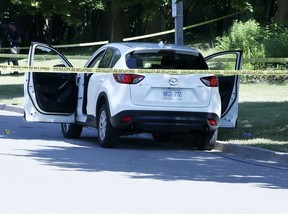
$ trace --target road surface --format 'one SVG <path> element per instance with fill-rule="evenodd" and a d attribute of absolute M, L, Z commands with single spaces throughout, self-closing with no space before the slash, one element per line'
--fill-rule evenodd
<path fill-rule="evenodd" d="M 44 213 L 56 214 L 61 213 L 117 213 L 179 213 L 212 213 L 216 214 L 229 213 L 268 213 L 272 214 L 281 213 L 288 214 L 288 167 L 277 167 L 276 165 L 249 160 L 233 155 L 225 154 L 217 151 L 203 152 L 189 149 L 177 144 L 158 144 L 147 138 L 135 137 L 123 139 L 116 149 L 103 149 L 97 143 L 97 137 L 95 129 L 85 129 L 81 138 L 77 140 L 64 139 L 61 134 L 59 124 L 35 123 L 24 123 L 22 116 L 18 114 L 4 111 L 0 111 L 0 214 L 11 213 L 19 214 Z"/>

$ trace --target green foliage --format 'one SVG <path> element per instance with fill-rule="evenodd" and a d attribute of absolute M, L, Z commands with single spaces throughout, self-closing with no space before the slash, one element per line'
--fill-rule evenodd
<path fill-rule="evenodd" d="M 241 21 L 234 21 L 234 23 L 230 30 L 223 36 L 217 38 L 216 48 L 219 50 L 231 50 L 240 49 L 244 51 L 244 57 L 249 58 L 261 58 L 265 57 L 265 50 L 263 42 L 263 35 L 264 31 L 260 26 L 255 20 L 250 20 L 245 23 Z"/>
<path fill-rule="evenodd" d="M 238 21 L 234 21 L 233 25 L 225 35 L 216 39 L 216 47 L 218 50 L 241 49 L 244 51 L 244 57 L 249 58 L 254 58 L 277 57 L 287 57 L 288 43 L 288 28 L 280 24 L 276 23 L 271 24 L 264 27 L 260 26 L 260 24 L 254 20 L 249 20 L 246 22 Z"/>
<path fill-rule="evenodd" d="M 273 150 L 283 151 L 288 152 L 288 123 L 287 125 L 288 118 L 287 114 L 288 98 L 287 92 L 288 84 L 270 84 L 265 83 L 261 84 L 240 84 L 239 103 L 239 115 L 237 127 L 235 130 L 221 128 L 219 131 L 218 139 L 222 141 L 228 141 L 239 144 L 245 144 L 267 148 L 271 148 L 273 145 Z M 248 132 L 252 136 L 245 136 Z"/>
<path fill-rule="evenodd" d="M 153 32 L 158 30 L 171 29 L 174 25 L 174 21 L 171 15 L 171 0 L 65 0 L 1 0 L 0 13 L 0 21 L 6 22 L 12 19 L 18 24 L 23 35 L 23 45 L 29 44 L 31 40 L 39 40 L 43 42 L 47 42 L 46 35 L 49 35 L 49 43 L 71 43 L 92 41 L 109 39 L 109 35 L 114 35 L 118 34 L 122 37 L 134 36 Z M 208 0 L 182 0 L 184 7 L 184 25 L 188 25 L 193 23 L 211 19 L 235 12 L 235 9 L 239 11 L 251 11 L 244 15 L 254 17 L 260 23 L 267 23 L 267 21 L 275 20 L 274 15 L 268 16 L 270 10 L 271 12 L 278 0 L 269 1 L 257 0 L 218 0 L 214 1 Z M 229 19 L 220 21 L 213 24 L 197 28 L 190 31 L 185 31 L 185 39 L 199 36 L 203 41 L 203 37 L 213 37 L 222 33 L 224 28 L 231 24 L 231 20 Z M 246 55 L 250 53 L 255 57 L 264 55 L 262 46 L 256 43 L 259 47 L 252 48 L 247 50 Z M 280 35 L 280 39 L 276 37 L 272 38 L 274 44 L 281 43 L 285 38 L 285 34 Z M 108 10 L 111 5 L 116 6 L 116 8 L 122 12 L 121 16 Z M 269 50 L 274 53 L 278 50 L 271 44 Z M 116 24 L 111 25 L 113 14 L 116 19 Z M 257 23 L 252 22 L 250 26 L 257 28 Z M 257 42 L 252 36 L 250 43 Z M 189 18 L 200 16 L 199 20 Z M 167 35 L 168 41 L 174 35 Z M 121 27 L 124 28 L 124 34 L 119 34 L 122 33 Z M 155 24 L 158 20 L 154 20 L 159 18 L 159 24 Z M 259 51 L 256 56 L 254 55 L 256 51 Z M 46 36 L 42 36 L 44 30 Z M 285 46 L 280 47 L 284 50 Z M 150 39 L 155 41 L 156 38 Z M 161 21 L 163 17 L 165 21 Z M 162 16 L 160 21 L 159 16 Z"/>
<path fill-rule="evenodd" d="M 253 7 L 251 3 L 246 1 L 238 0 L 232 0 L 231 3 L 232 7 L 233 7 L 240 10 L 247 10 L 251 12 L 253 12 Z"/>
<path fill-rule="evenodd" d="M 273 23 L 265 27 L 265 31 L 263 43 L 265 47 L 265 51 L 266 57 L 287 57 L 288 43 L 288 28 L 287 28 L 283 25 L 277 23 Z"/>
<path fill-rule="evenodd" d="M 253 11 L 253 7 L 250 1 L 237 0 L 220 0 L 216 1 L 206 0 L 192 0 L 194 1 L 188 0 L 182 0 L 184 5 L 185 5 L 185 8 L 189 8 L 189 10 L 192 10 L 196 8 L 201 8 L 201 10 L 212 10 L 216 8 L 214 7 L 220 6 L 221 9 L 226 8 L 231 6 L 231 7 L 236 9 L 239 10 L 247 10 L 251 12 Z M 169 0 L 170 2 L 172 1 L 170 0 Z"/>
<path fill-rule="evenodd" d="M 65 22 L 69 25 L 74 25 L 78 26 L 82 24 L 79 14 L 83 14 L 83 9 L 103 10 L 104 8 L 103 4 L 101 0 L 60 0 L 62 1 L 56 0 L 12 0 L 10 4 L 14 7 L 18 7 L 23 9 L 22 15 L 26 13 L 34 15 L 40 13 L 46 18 L 50 18 L 54 15 L 60 15 Z"/>
<path fill-rule="evenodd" d="M 216 39 L 216 49 L 220 51 L 240 49 L 244 51 L 244 58 L 267 58 L 272 57 L 276 58 L 283 57 L 287 57 L 288 43 L 288 29 L 284 26 L 280 24 L 275 23 L 262 27 L 259 23 L 254 20 L 248 20 L 247 22 L 235 21 L 233 25 L 225 35 Z M 244 76 L 241 81 L 246 83 L 257 82 L 262 82 L 264 81 L 281 83 L 287 81 L 287 76 Z M 287 65 L 280 63 L 244 63 L 243 66 L 244 69 L 283 69 L 283 70 L 287 69 Z"/>

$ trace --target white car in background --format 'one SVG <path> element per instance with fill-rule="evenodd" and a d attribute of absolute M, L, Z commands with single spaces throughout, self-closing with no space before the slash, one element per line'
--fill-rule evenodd
<path fill-rule="evenodd" d="M 216 142 L 219 127 L 235 128 L 238 115 L 238 94 L 240 77 L 236 75 L 217 77 L 210 73 L 208 69 L 241 69 L 242 51 L 229 51 L 216 54 L 203 58 L 200 52 L 195 49 L 184 46 L 178 46 L 160 43 L 124 43 L 111 43 L 103 46 L 92 55 L 84 67 L 89 68 L 144 69 L 154 69 L 158 71 L 165 69 L 175 70 L 180 69 L 194 69 L 207 70 L 207 74 L 178 74 L 173 73 L 157 74 L 143 73 L 131 74 L 123 69 L 123 73 L 83 73 L 79 72 L 63 73 L 46 73 L 26 72 L 25 77 L 24 93 L 25 99 L 25 120 L 32 122 L 53 122 L 61 123 L 63 136 L 67 138 L 79 138 L 84 126 L 97 128 L 99 144 L 103 147 L 114 147 L 117 143 L 117 139 L 122 135 L 146 132 L 151 133 L 156 141 L 168 141 L 173 134 L 192 135 L 195 139 L 191 140 L 191 144 L 202 150 L 211 150 Z M 58 51 L 52 47 L 38 42 L 31 42 L 29 54 L 29 66 L 72 67 L 71 63 Z"/>

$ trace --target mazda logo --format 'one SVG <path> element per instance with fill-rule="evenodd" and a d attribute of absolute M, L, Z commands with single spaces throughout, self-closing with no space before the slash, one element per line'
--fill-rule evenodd
<path fill-rule="evenodd" d="M 176 86 L 178 83 L 177 79 L 176 78 L 172 78 L 169 80 L 169 84 L 172 86 Z"/>

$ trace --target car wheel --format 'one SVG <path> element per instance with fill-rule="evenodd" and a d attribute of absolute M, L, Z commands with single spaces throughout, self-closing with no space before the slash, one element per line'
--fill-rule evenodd
<path fill-rule="evenodd" d="M 109 116 L 108 109 L 106 105 L 107 104 L 103 104 L 100 109 L 98 117 L 98 139 L 101 146 L 102 147 L 107 148 L 111 148 L 115 147 L 116 143 L 118 139 L 118 135 L 117 131 L 113 128 L 109 120 Z"/>
<path fill-rule="evenodd" d="M 212 150 L 214 147 L 216 143 L 218 135 L 218 130 L 215 131 L 203 132 L 196 135 L 196 145 L 198 150 Z"/>
<path fill-rule="evenodd" d="M 61 123 L 61 127 L 63 136 L 66 138 L 72 138 L 74 139 L 79 138 L 82 132 L 83 126 L 78 125 L 69 123 Z"/>
<path fill-rule="evenodd" d="M 162 132 L 158 132 L 156 133 L 152 133 L 152 136 L 155 141 L 160 142 L 166 142 L 170 141 L 170 140 L 172 136 L 172 134 L 167 132 L 161 133 Z"/>

